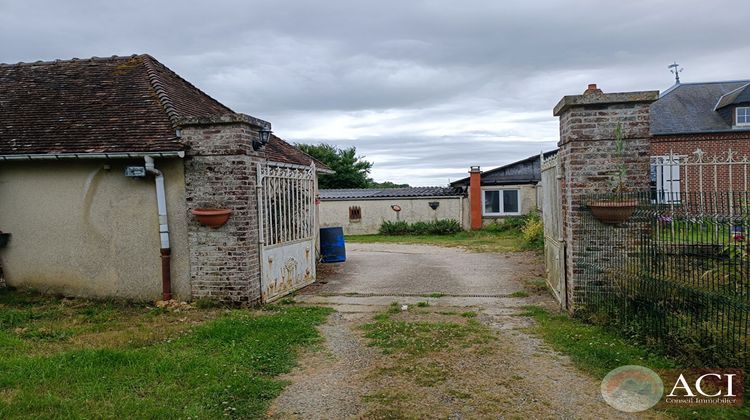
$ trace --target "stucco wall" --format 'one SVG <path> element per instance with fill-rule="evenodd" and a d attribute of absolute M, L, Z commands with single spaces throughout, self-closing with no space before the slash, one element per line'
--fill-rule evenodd
<path fill-rule="evenodd" d="M 143 165 L 143 161 L 70 160 L 66 161 L 3 162 L 0 166 L 0 229 L 13 235 L 8 247 L 0 251 L 8 285 L 34 288 L 43 291 L 75 296 L 105 297 L 110 296 L 141 300 L 155 300 L 161 298 L 161 263 L 155 188 L 153 178 L 133 179 L 124 176 L 124 169 L 127 164 Z M 179 159 L 156 159 L 156 166 L 165 173 L 172 249 L 172 286 L 175 299 L 189 299 L 190 295 L 184 176 L 183 162 Z"/>
<path fill-rule="evenodd" d="M 336 201 L 326 200 L 321 202 L 319 207 L 321 227 L 343 226 L 345 234 L 376 234 L 384 221 L 396 221 L 396 212 L 392 210 L 391 205 L 399 205 L 402 209 L 399 215 L 400 220 L 409 222 L 430 221 L 437 219 L 452 219 L 460 221 L 464 218 L 463 224 L 464 228 L 468 228 L 468 204 L 466 198 L 457 197 L 453 198 L 398 198 L 378 200 L 344 200 Z M 350 222 L 349 217 L 349 206 L 360 206 L 362 217 L 360 222 Z M 437 210 L 433 210 L 427 203 L 435 201 L 439 203 Z M 465 208 L 461 210 L 463 204 Z"/>

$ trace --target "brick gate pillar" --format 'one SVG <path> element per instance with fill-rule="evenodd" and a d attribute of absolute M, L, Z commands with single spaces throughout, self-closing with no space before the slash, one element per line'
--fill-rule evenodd
<path fill-rule="evenodd" d="M 185 160 L 185 175 L 187 208 L 215 207 L 228 208 L 233 212 L 228 222 L 222 227 L 215 229 L 199 224 L 189 213 L 188 234 L 190 254 L 190 273 L 192 299 L 207 298 L 241 304 L 254 304 L 260 302 L 260 268 L 259 227 L 257 205 L 257 163 L 265 161 L 265 151 L 253 151 L 252 142 L 258 139 L 261 128 L 270 129 L 270 123 L 241 114 L 232 114 L 217 118 L 196 118 L 184 120 L 180 124 L 181 138 L 189 147 Z"/>
<path fill-rule="evenodd" d="M 566 270 L 568 302 L 570 312 L 576 311 L 577 295 L 583 291 L 583 272 L 576 264 L 583 256 L 585 239 L 582 240 L 583 229 L 581 224 L 586 198 L 591 193 L 605 193 L 611 191 L 612 172 L 619 160 L 615 151 L 615 130 L 619 122 L 622 126 L 622 132 L 625 143 L 624 159 L 628 169 L 626 184 L 632 191 L 646 191 L 649 185 L 649 140 L 650 136 L 649 105 L 659 97 L 659 91 L 647 91 L 604 94 L 595 84 L 589 86 L 583 94 L 563 97 L 555 107 L 553 114 L 559 118 L 560 134 L 558 157 L 563 174 L 562 185 L 562 203 L 563 237 L 566 242 Z"/>

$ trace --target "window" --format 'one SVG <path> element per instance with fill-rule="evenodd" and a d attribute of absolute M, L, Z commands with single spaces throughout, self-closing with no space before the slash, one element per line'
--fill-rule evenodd
<path fill-rule="evenodd" d="M 353 206 L 349 207 L 349 217 L 350 221 L 357 222 L 361 220 L 361 208 L 358 206 Z"/>
<path fill-rule="evenodd" d="M 680 158 L 675 156 L 656 156 L 651 158 L 651 167 L 650 174 L 651 178 L 652 200 L 661 204 L 680 203 Z"/>
<path fill-rule="evenodd" d="M 515 215 L 520 214 L 520 205 L 519 190 L 515 189 L 497 189 L 493 190 L 483 190 L 483 215 Z"/>
<path fill-rule="evenodd" d="M 736 110 L 736 126 L 750 126 L 750 107 L 737 107 Z"/>

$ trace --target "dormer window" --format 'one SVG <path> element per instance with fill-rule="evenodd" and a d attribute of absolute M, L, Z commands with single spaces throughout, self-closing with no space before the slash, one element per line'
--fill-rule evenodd
<path fill-rule="evenodd" d="M 750 126 L 750 107 L 736 107 L 736 126 Z"/>

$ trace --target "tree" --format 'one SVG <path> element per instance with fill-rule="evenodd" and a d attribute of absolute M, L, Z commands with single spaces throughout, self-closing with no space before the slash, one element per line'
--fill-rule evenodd
<path fill-rule="evenodd" d="M 335 172 L 334 174 L 325 174 L 320 176 L 319 181 L 319 186 L 321 189 L 344 188 L 369 188 L 371 180 L 368 176 L 373 164 L 362 157 L 356 155 L 356 148 L 354 147 L 343 149 L 327 144 L 312 145 L 306 144 L 295 144 L 299 149 L 322 162 Z"/>
<path fill-rule="evenodd" d="M 390 181 L 385 181 L 381 183 L 375 182 L 377 181 L 370 180 L 370 183 L 369 188 L 389 189 L 390 188 L 407 188 L 411 186 L 408 184 L 397 184 Z"/>

